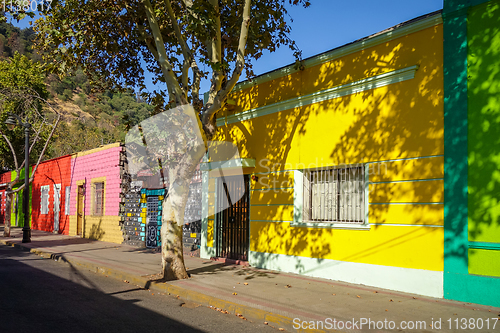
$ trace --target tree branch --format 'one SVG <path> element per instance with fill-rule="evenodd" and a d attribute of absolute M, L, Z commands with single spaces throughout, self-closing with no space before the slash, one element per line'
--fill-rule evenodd
<path fill-rule="evenodd" d="M 213 71 L 212 79 L 212 83 L 209 91 L 208 104 L 213 104 L 215 98 L 218 92 L 220 91 L 224 77 L 222 65 L 221 61 L 222 59 L 222 48 L 221 31 L 220 10 L 218 0 L 210 0 L 210 2 L 214 8 L 216 15 L 216 34 L 215 39 L 212 39 L 210 43 L 209 48 L 210 61 L 218 67 L 217 69 Z"/>
<path fill-rule="evenodd" d="M 191 49 L 190 49 L 182 35 L 181 31 L 174 13 L 172 8 L 170 0 L 164 0 L 167 10 L 169 16 L 177 39 L 181 47 L 183 54 L 184 58 L 182 74 L 182 81 L 184 92 L 184 96 L 187 100 L 188 85 L 188 81 L 189 69 L 191 67 L 192 62 L 195 62 L 194 58 L 193 58 Z"/>
<path fill-rule="evenodd" d="M 142 39 L 146 44 L 149 50 L 152 54 L 156 61 L 158 61 L 159 58 L 158 53 L 154 45 L 152 45 L 149 39 L 144 27 L 140 24 L 137 22 L 136 22 L 138 29 L 140 35 Z"/>
<path fill-rule="evenodd" d="M 12 153 L 14 160 L 14 162 L 16 170 L 18 169 L 18 164 L 17 157 L 15 153 L 14 149 L 10 141 L 4 133 L 3 133 L 0 128 L 0 133 L 4 139 L 7 143 Z"/>
<path fill-rule="evenodd" d="M 156 17 L 154 10 L 151 4 L 150 0 L 144 0 L 144 4 L 149 23 L 155 42 L 156 47 L 158 54 L 158 58 L 157 60 L 163 73 L 167 87 L 169 91 L 170 99 L 175 101 L 176 105 L 180 105 L 187 104 L 187 102 L 183 95 L 182 91 L 176 77 L 171 65 L 168 61 L 165 47 L 164 43 Z"/>
<path fill-rule="evenodd" d="M 40 154 L 36 164 L 32 171 L 31 176 L 29 180 L 29 184 L 33 181 L 36 171 L 42 159 L 50 141 L 55 131 L 60 120 L 61 116 L 60 114 L 57 114 L 57 119 L 50 134 L 47 139 L 43 148 Z M 15 192 L 21 191 L 24 187 L 26 185 L 22 184 Z M 25 177 L 30 174 L 29 173 L 29 166 L 26 168 L 28 169 L 28 173 L 25 172 Z"/>
<path fill-rule="evenodd" d="M 206 126 L 210 125 L 214 116 L 225 104 L 227 96 L 237 83 L 244 67 L 245 59 L 245 51 L 249 28 L 250 20 L 250 10 L 251 0 L 246 0 L 243 13 L 243 18 L 241 27 L 235 68 L 231 77 L 224 88 L 218 92 L 212 104 L 207 103 L 207 107 L 203 115 L 202 123 Z M 212 125 L 207 129 L 210 131 L 215 129 Z"/>

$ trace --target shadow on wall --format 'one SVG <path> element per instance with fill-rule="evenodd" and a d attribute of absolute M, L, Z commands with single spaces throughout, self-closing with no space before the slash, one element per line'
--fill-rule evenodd
<path fill-rule="evenodd" d="M 419 65 L 414 79 L 325 101 L 224 126 L 219 129 L 218 140 L 237 142 L 241 157 L 257 158 L 256 173 L 313 167 L 360 163 L 402 158 L 444 155 L 443 127 L 442 26 L 435 26 L 424 31 L 379 45 L 268 83 L 255 86 L 236 95 L 237 111 L 246 110 L 326 89 L 402 68 Z M 339 260 L 363 262 L 370 256 L 376 255 L 406 244 L 405 250 L 424 247 L 422 238 L 432 234 L 431 238 L 443 248 L 442 228 L 400 228 L 398 235 L 379 232 L 386 220 L 389 205 L 381 205 L 369 221 L 378 223 L 368 232 L 361 231 L 353 236 L 352 231 L 315 228 L 291 227 L 289 221 L 293 219 L 293 206 L 265 207 L 251 207 L 260 210 L 268 209 L 273 221 L 251 221 L 250 250 L 259 252 L 257 260 L 261 267 L 279 254 L 315 258 L 320 264 L 324 258 L 335 258 Z M 410 198 L 411 203 L 422 203 L 430 198 L 442 203 L 442 180 L 432 185 L 428 182 L 408 188 L 405 198 Z M 284 191 L 280 193 L 259 194 L 259 204 L 293 202 L 293 193 Z M 418 205 L 404 206 L 404 215 L 413 216 L 411 222 L 401 221 L 410 224 L 425 224 L 429 222 Z M 379 201 L 393 202 L 401 193 L 401 188 L 388 186 L 382 191 L 369 195 Z M 296 257 L 296 271 L 304 273 L 306 266 Z M 339 247 L 345 245 L 349 247 L 348 255 L 338 255 Z M 434 254 L 436 262 L 442 261 L 442 252 Z M 362 239 L 369 239 L 371 246 L 362 246 Z M 442 168 L 422 172 L 438 172 L 442 179 Z M 402 170 L 387 170 L 392 174 Z"/>
<path fill-rule="evenodd" d="M 471 241 L 500 243 L 500 153 L 498 149 L 500 143 L 500 1 L 492 1 L 488 4 L 476 7 L 469 13 L 468 20 L 468 143 L 468 238 Z M 469 250 L 469 269 L 471 260 L 475 259 L 484 261 L 485 251 Z M 467 253 L 449 253 L 449 255 L 458 255 L 467 260 Z M 499 270 L 490 267 L 495 275 L 500 274 Z"/>
<path fill-rule="evenodd" d="M 90 239 L 95 240 L 99 240 L 103 239 L 105 232 L 102 228 L 101 226 L 102 224 L 102 216 L 97 223 L 95 222 L 92 223 L 88 237 Z"/>

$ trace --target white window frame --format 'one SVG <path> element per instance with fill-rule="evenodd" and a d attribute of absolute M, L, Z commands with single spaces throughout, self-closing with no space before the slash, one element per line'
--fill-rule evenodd
<path fill-rule="evenodd" d="M 65 189 L 65 215 L 70 215 L 70 202 L 71 194 L 70 196 L 71 190 L 71 186 L 66 186 Z"/>
<path fill-rule="evenodd" d="M 45 215 L 49 213 L 50 189 L 50 185 L 45 185 L 40 187 L 40 214 Z M 44 196 L 43 194 L 44 190 L 47 190 L 47 194 L 45 202 L 45 206 L 44 203 Z"/>
<path fill-rule="evenodd" d="M 369 178 L 368 180 L 369 173 L 368 164 L 359 164 L 355 165 L 345 166 L 344 168 L 336 167 L 332 167 L 328 169 L 340 169 L 356 167 L 362 167 L 364 172 L 364 216 L 362 222 L 350 222 L 332 220 L 334 221 L 321 220 L 321 221 L 309 219 L 308 214 L 304 209 L 308 209 L 304 203 L 304 197 L 308 198 L 304 193 L 304 178 L 308 173 L 318 171 L 314 169 L 308 170 L 294 170 L 294 219 L 291 225 L 297 227 L 329 228 L 352 229 L 369 230 L 370 226 L 368 218 L 368 208 Z"/>

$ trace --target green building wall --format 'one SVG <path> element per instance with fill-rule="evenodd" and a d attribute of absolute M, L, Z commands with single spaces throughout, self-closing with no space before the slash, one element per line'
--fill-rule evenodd
<path fill-rule="evenodd" d="M 500 0 L 488 1 L 445 0 L 443 13 L 444 35 L 445 145 L 445 221 L 444 294 L 445 298 L 496 306 L 500 306 L 500 116 Z"/>
<path fill-rule="evenodd" d="M 16 216 L 17 218 L 17 227 L 24 227 L 24 216 L 23 212 L 24 198 L 24 190 L 22 190 L 14 195 L 13 201 L 11 206 L 13 210 L 13 214 L 11 214 L 11 225 L 14 226 L 16 225 Z M 13 190 L 17 189 L 24 184 L 25 169 L 21 169 L 18 182 L 13 188 Z M 14 214 L 16 196 L 18 196 L 18 205 L 17 214 Z M 29 216 L 28 220 L 31 228 L 31 217 L 32 207 L 30 204 L 29 210 Z M 16 172 L 12 170 L 11 177 L 12 182 L 16 177 Z M 32 202 L 32 196 L 31 185 L 30 183 L 29 195 L 30 199 L 30 203 Z M 32 168 L 30 168 L 30 176 L 32 173 Z"/>

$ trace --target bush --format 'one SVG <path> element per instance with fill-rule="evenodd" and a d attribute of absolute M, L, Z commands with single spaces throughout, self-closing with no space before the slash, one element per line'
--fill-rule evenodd
<path fill-rule="evenodd" d="M 72 99 L 73 95 L 73 91 L 70 89 L 64 89 L 63 94 L 66 95 L 68 100 L 71 99 Z"/>

